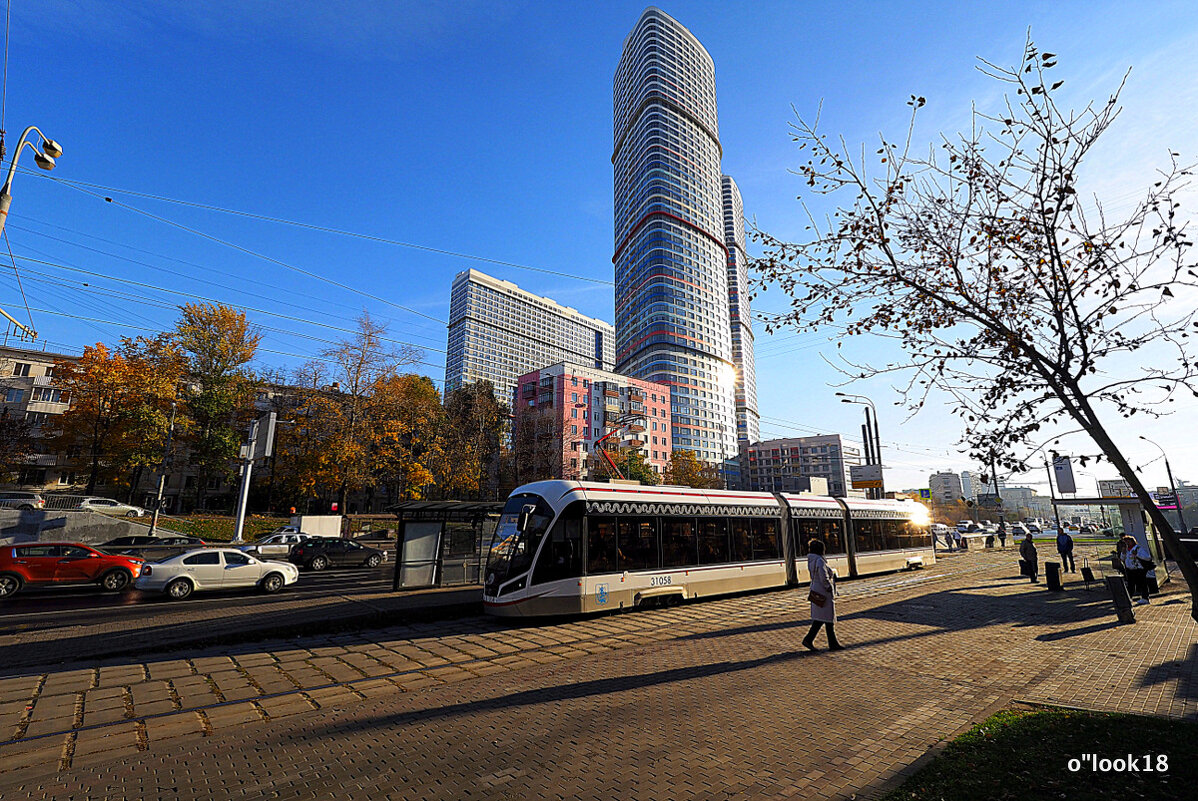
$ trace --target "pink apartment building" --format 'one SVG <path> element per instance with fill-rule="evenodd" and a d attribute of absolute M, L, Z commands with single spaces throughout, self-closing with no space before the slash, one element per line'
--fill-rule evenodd
<path fill-rule="evenodd" d="M 533 469 L 546 475 L 532 476 L 527 480 L 558 478 L 585 480 L 590 477 L 589 462 L 597 440 L 623 425 L 621 432 L 605 442 L 640 450 L 649 464 L 660 474 L 671 458 L 670 413 L 670 390 L 668 386 L 566 362 L 562 362 L 519 376 L 513 400 L 515 442 L 518 452 L 536 454 L 539 464 Z"/>

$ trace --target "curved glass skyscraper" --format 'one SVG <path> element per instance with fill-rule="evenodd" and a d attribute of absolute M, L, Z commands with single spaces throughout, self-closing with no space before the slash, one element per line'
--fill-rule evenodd
<path fill-rule="evenodd" d="M 614 80 L 614 143 L 616 372 L 672 386 L 672 447 L 693 451 L 699 459 L 717 463 L 737 453 L 735 388 L 737 377 L 729 303 L 729 250 L 726 240 L 713 60 L 690 31 L 664 12 L 650 6 L 627 38 Z"/>
<path fill-rule="evenodd" d="M 733 359 L 737 371 L 735 385 L 736 428 L 738 444 L 743 445 L 760 441 L 755 376 L 754 341 L 748 292 L 747 259 L 745 240 L 743 202 L 738 186 L 730 176 L 724 174 L 722 181 L 725 241 L 727 249 L 727 275 Z"/>

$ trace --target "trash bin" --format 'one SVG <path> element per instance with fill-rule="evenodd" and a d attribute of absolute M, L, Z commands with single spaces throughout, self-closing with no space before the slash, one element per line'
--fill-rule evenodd
<path fill-rule="evenodd" d="M 1107 575 L 1105 580 L 1112 597 L 1118 618 L 1121 623 L 1135 623 L 1136 619 L 1124 577 L 1120 575 Z"/>
<path fill-rule="evenodd" d="M 1062 591 L 1063 589 L 1060 578 L 1060 572 L 1061 564 L 1057 562 L 1047 561 L 1045 564 L 1045 572 L 1047 584 L 1047 588 L 1051 591 Z"/>

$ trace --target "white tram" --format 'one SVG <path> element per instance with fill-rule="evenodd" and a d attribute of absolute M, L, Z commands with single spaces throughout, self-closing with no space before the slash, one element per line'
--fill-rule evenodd
<path fill-rule="evenodd" d="M 911 501 L 841 499 L 832 497 L 564 481 L 544 481 L 521 486 L 510 495 L 491 542 L 485 574 L 484 607 L 488 613 L 505 616 L 539 616 L 594 613 L 765 588 L 790 586 L 809 581 L 806 568 L 807 542 L 814 538 L 824 541 L 828 561 L 841 578 L 918 567 L 935 561 L 926 508 Z"/>

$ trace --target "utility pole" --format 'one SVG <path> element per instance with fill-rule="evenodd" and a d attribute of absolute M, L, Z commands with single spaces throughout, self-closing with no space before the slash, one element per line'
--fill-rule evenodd
<path fill-rule="evenodd" d="M 177 408 L 177 400 L 173 400 L 171 404 L 171 412 L 161 467 L 160 468 L 155 504 L 148 533 L 149 536 L 154 536 L 161 510 L 168 465 L 169 461 Z"/>
<path fill-rule="evenodd" d="M 1053 473 L 1052 468 L 1049 463 L 1047 455 L 1045 455 L 1045 462 L 1053 510 L 1056 527 L 1058 534 L 1063 530 L 1061 526 L 1053 481 Z"/>
<path fill-rule="evenodd" d="M 1005 529 L 1005 520 L 1003 510 L 1003 503 L 996 468 L 996 457 L 992 451 L 990 461 L 990 476 L 993 483 L 994 495 L 998 508 L 998 521 L 1000 529 Z"/>

